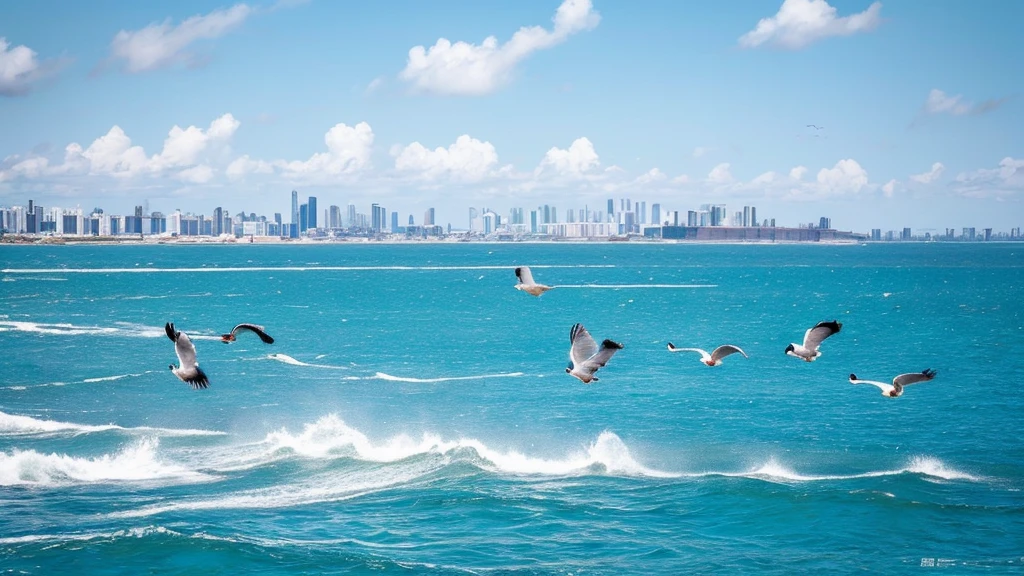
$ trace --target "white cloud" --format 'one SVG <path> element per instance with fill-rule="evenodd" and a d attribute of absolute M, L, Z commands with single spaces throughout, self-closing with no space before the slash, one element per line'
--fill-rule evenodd
<path fill-rule="evenodd" d="M 775 171 L 770 171 L 762 174 L 758 176 L 751 181 L 751 184 L 758 185 L 766 185 L 774 183 L 778 179 L 778 175 Z"/>
<path fill-rule="evenodd" d="M 808 169 L 804 166 L 798 166 L 791 169 L 789 173 L 790 178 L 794 180 L 801 180 L 806 173 Z"/>
<path fill-rule="evenodd" d="M 115 125 L 109 130 L 107 134 L 96 139 L 88 148 L 80 152 L 80 157 L 86 159 L 89 173 L 95 175 L 99 174 L 120 177 L 128 177 L 136 175 L 145 170 L 148 162 L 145 152 L 141 146 L 133 146 L 131 140 L 119 126 Z M 67 150 L 73 155 L 82 149 L 75 143 L 76 148 Z"/>
<path fill-rule="evenodd" d="M 730 171 L 730 163 L 720 163 L 713 168 L 709 173 L 707 177 L 708 182 L 713 184 L 724 185 L 734 182 L 734 178 Z"/>
<path fill-rule="evenodd" d="M 197 184 L 203 184 L 208 182 L 214 178 L 214 171 L 210 166 L 204 165 L 199 165 L 181 171 L 177 174 L 177 178 L 185 182 Z"/>
<path fill-rule="evenodd" d="M 11 47 L 10 43 L 4 37 L 0 37 L 0 95 L 7 96 L 23 95 L 31 91 L 33 84 L 54 73 L 61 66 L 61 61 L 52 59 L 40 62 L 35 51 L 23 45 Z"/>
<path fill-rule="evenodd" d="M 554 147 L 548 150 L 536 172 L 541 173 L 550 167 L 558 174 L 565 176 L 580 176 L 599 165 L 599 158 L 591 141 L 584 136 L 575 140 L 568 149 L 561 149 Z"/>
<path fill-rule="evenodd" d="M 400 79 L 410 82 L 419 90 L 448 95 L 483 95 L 494 91 L 509 82 L 517 64 L 534 52 L 554 46 L 564 41 L 572 34 L 596 27 L 600 20 L 599 14 L 593 11 L 591 0 L 564 0 L 556 11 L 553 30 L 549 31 L 539 26 L 520 28 L 509 41 L 499 46 L 497 37 L 489 36 L 479 45 L 460 41 L 453 43 L 442 37 L 429 49 L 421 45 L 410 49 L 406 66 L 399 75 Z"/>
<path fill-rule="evenodd" d="M 775 16 L 761 19 L 753 30 L 740 37 L 739 44 L 744 47 L 753 48 L 768 43 L 784 48 L 797 49 L 805 47 L 818 40 L 835 36 L 846 36 L 873 30 L 881 21 L 879 14 L 881 7 L 881 2 L 875 2 L 862 12 L 838 18 L 836 9 L 825 0 L 785 0 Z"/>
<path fill-rule="evenodd" d="M 699 146 L 693 149 L 692 156 L 695 158 L 699 158 L 705 155 L 706 151 L 707 150 L 703 147 L 699 147 Z"/>
<path fill-rule="evenodd" d="M 670 181 L 674 184 L 687 184 L 691 182 L 690 176 L 684 174 L 676 177 Z"/>
<path fill-rule="evenodd" d="M 211 143 L 225 142 L 231 138 L 241 123 L 234 118 L 232 114 L 227 113 L 213 121 L 206 132 L 194 126 L 183 129 L 176 125 L 171 129 L 164 143 L 162 152 L 152 157 L 149 167 L 151 170 L 158 171 L 168 168 L 188 166 L 196 164 L 200 156 Z"/>
<path fill-rule="evenodd" d="M 855 194 L 863 190 L 868 184 L 868 174 L 854 159 L 844 159 L 837 162 L 833 168 L 820 170 L 817 176 L 818 191 L 825 195 L 846 195 Z"/>
<path fill-rule="evenodd" d="M 959 174 L 955 179 L 954 190 L 962 195 L 974 198 L 989 198 L 1004 199 L 1020 197 L 1024 192 L 1024 159 L 1017 159 L 1010 157 L 1006 157 L 1000 161 L 998 169 L 982 169 L 972 172 Z"/>
<path fill-rule="evenodd" d="M 886 197 L 892 197 L 895 191 L 895 188 L 899 181 L 892 179 L 882 186 L 882 191 Z"/>
<path fill-rule="evenodd" d="M 941 162 L 934 163 L 929 171 L 921 174 L 911 175 L 909 179 L 922 184 L 930 184 L 939 178 L 944 171 L 945 167 Z"/>
<path fill-rule="evenodd" d="M 273 173 L 273 167 L 270 163 L 260 160 L 251 160 L 247 154 L 237 158 L 229 164 L 225 171 L 226 175 L 233 180 L 241 179 L 248 174 L 269 174 Z"/>
<path fill-rule="evenodd" d="M 377 77 L 370 82 L 365 89 L 364 92 L 365 95 L 369 95 L 373 93 L 382 85 L 384 81 L 384 77 Z"/>
<path fill-rule="evenodd" d="M 636 178 L 635 182 L 641 185 L 665 181 L 667 179 L 667 175 L 657 168 L 652 168 L 652 169 Z"/>
<path fill-rule="evenodd" d="M 195 56 L 185 50 L 193 43 L 199 40 L 216 38 L 238 27 L 254 10 L 245 4 L 237 4 L 228 9 L 216 10 L 208 14 L 192 16 L 174 27 L 169 18 L 161 23 L 153 23 L 139 30 L 133 31 L 120 30 L 111 42 L 111 58 L 124 61 L 123 69 L 130 74 L 154 70 L 178 63 L 195 63 Z"/>
<path fill-rule="evenodd" d="M 962 95 L 949 96 L 944 91 L 937 89 L 932 89 L 929 93 L 923 108 L 925 113 L 932 114 L 948 114 L 952 115 L 981 114 L 991 111 L 997 108 L 1003 103 L 1004 99 L 992 99 L 984 101 L 976 105 L 970 102 L 964 101 Z"/>
<path fill-rule="evenodd" d="M 483 142 L 467 135 L 460 135 L 455 142 L 447 148 L 441 147 L 431 150 L 416 142 L 395 151 L 395 169 L 401 172 L 414 173 L 416 178 L 430 181 L 442 179 L 471 182 L 479 181 L 493 173 L 498 163 L 498 156 L 494 146 L 489 142 Z"/>
<path fill-rule="evenodd" d="M 369 167 L 374 138 L 372 128 L 364 121 L 352 127 L 340 123 L 331 128 L 325 135 L 324 140 L 328 151 L 314 154 L 308 161 L 278 161 L 274 163 L 288 175 L 295 177 L 314 179 L 333 179 L 339 176 L 353 174 Z"/>

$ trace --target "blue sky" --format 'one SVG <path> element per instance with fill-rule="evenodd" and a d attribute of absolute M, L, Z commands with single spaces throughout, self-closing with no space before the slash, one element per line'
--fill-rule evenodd
<path fill-rule="evenodd" d="M 1024 77 L 1018 73 L 1024 46 L 1019 30 L 1024 2 L 870 2 L 863 0 L 624 1 L 470 1 L 366 3 L 286 0 L 259 3 L 178 2 L 4 3 L 0 15 L 0 205 L 99 206 L 119 214 L 148 199 L 151 210 L 207 212 L 220 205 L 234 212 L 288 213 L 291 189 L 318 197 L 319 206 L 355 204 L 366 213 L 372 201 L 419 219 L 427 206 L 436 206 L 438 221 L 464 227 L 466 208 L 556 207 L 603 207 L 607 198 L 631 198 L 682 212 L 704 203 L 725 203 L 730 214 L 750 203 L 782 226 L 830 217 L 840 229 L 1020 226 L 1024 217 Z"/>

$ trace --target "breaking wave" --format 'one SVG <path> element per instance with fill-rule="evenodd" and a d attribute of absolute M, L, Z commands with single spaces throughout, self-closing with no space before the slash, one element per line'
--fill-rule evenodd
<path fill-rule="evenodd" d="M 0 486 L 23 485 L 46 486 L 60 486 L 73 484 L 129 481 L 201 482 L 217 479 L 210 475 L 194 471 L 178 465 L 162 462 L 157 456 L 158 439 L 145 438 L 132 443 L 115 453 L 92 458 L 85 458 L 53 453 L 46 454 L 35 451 L 14 449 L 11 453 L 0 452 Z"/>
<path fill-rule="evenodd" d="M 375 379 L 398 382 L 421 383 L 432 383 L 450 381 L 473 380 L 493 378 L 517 377 L 525 375 L 521 372 L 489 374 L 468 376 L 449 377 L 427 378 L 402 377 L 390 375 L 382 372 L 377 372 L 374 376 L 366 379 Z"/>
<path fill-rule="evenodd" d="M 914 456 L 901 468 L 850 474 L 809 475 L 799 473 L 771 458 L 765 463 L 745 472 L 710 472 L 687 475 L 695 477 L 718 476 L 747 478 L 770 481 L 793 482 L 836 481 L 913 474 L 946 480 L 981 481 L 983 478 L 951 468 L 938 459 L 930 456 Z"/>
<path fill-rule="evenodd" d="M 317 364 L 307 363 L 296 359 L 286 354 L 276 353 L 271 353 L 266 358 L 274 360 L 287 364 L 297 366 L 322 368 L 333 369 L 348 369 L 348 367 L 322 364 Z"/>

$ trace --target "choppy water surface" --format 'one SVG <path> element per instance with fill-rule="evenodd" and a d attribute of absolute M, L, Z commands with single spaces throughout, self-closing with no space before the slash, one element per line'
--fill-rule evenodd
<path fill-rule="evenodd" d="M 1020 573 L 1024 568 L 1024 446 L 1020 431 L 1024 369 L 1024 245 L 765 246 L 480 244 L 476 245 L 300 246 L 0 247 L 0 568 L 28 573 L 283 573 L 338 572 L 614 574 L 775 573 L 820 570 L 896 573 L 952 567 L 956 573 Z M 589 387 L 566 374 L 569 329 L 575 322 L 625 345 Z M 193 391 L 167 371 L 175 352 L 162 330 L 167 320 L 191 335 L 212 385 Z M 845 325 L 811 365 L 783 354 L 814 322 L 835 318 Z M 911 386 L 898 400 L 847 382 L 849 373 L 877 381 L 928 367 L 939 370 L 935 381 Z M 669 340 L 678 346 L 740 345 L 750 358 L 733 355 L 717 368 L 704 367 L 696 354 L 666 352 Z M 538 298 L 514 290 L 513 266 L 530 265 L 538 282 L 560 286 Z M 247 333 L 228 346 L 217 337 L 242 320 L 262 324 L 277 341 L 270 346 Z"/>

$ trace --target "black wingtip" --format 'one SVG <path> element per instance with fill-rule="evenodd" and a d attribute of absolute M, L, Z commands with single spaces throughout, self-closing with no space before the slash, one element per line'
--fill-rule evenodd
<path fill-rule="evenodd" d="M 264 343 L 268 344 L 272 344 L 274 343 L 274 339 L 272 337 L 267 334 L 261 332 L 261 333 L 258 334 L 260 338 Z"/>
<path fill-rule="evenodd" d="M 197 375 L 193 378 L 187 381 L 191 385 L 193 389 L 207 389 L 209 385 L 209 381 L 207 375 L 202 370 L 196 367 Z"/>
<path fill-rule="evenodd" d="M 176 342 L 177 340 L 177 332 L 175 331 L 173 323 L 165 323 L 165 332 L 170 340 Z"/>
<path fill-rule="evenodd" d="M 854 373 L 851 373 L 849 376 L 849 380 L 856 380 L 858 379 Z"/>
<path fill-rule="evenodd" d="M 667 347 L 670 351 L 671 350 L 675 349 L 675 346 L 670 342 L 667 343 Z"/>
<path fill-rule="evenodd" d="M 921 373 L 930 379 L 934 378 L 937 374 L 937 372 L 938 371 L 927 368 L 921 372 Z"/>
<path fill-rule="evenodd" d="M 613 341 L 609 339 L 605 339 L 602 343 L 602 347 L 605 348 L 623 349 L 624 348 L 623 344 Z"/>
<path fill-rule="evenodd" d="M 815 327 L 828 327 L 833 334 L 840 332 L 843 324 L 835 320 L 831 321 L 823 321 L 818 323 Z"/>

